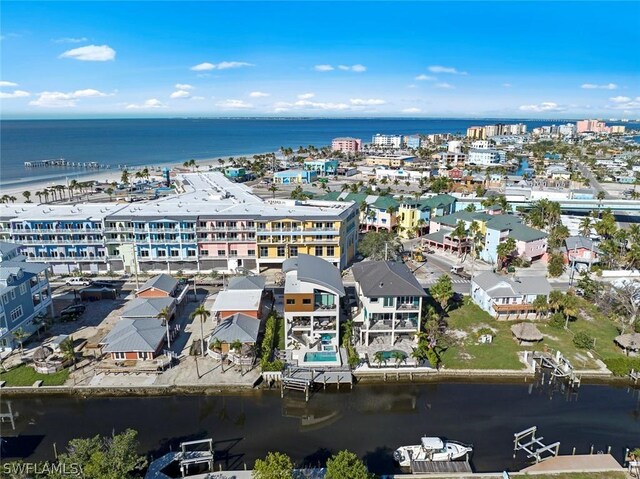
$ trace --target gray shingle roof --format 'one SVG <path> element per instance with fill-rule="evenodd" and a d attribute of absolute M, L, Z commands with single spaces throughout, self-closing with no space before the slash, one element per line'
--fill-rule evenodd
<path fill-rule="evenodd" d="M 236 313 L 222 321 L 216 328 L 211 335 L 211 339 L 217 339 L 225 343 L 231 343 L 236 340 L 238 340 L 243 343 L 255 343 L 258 336 L 260 321 L 250 316 L 240 313 Z"/>
<path fill-rule="evenodd" d="M 345 293 L 340 272 L 335 266 L 322 258 L 304 254 L 301 254 L 296 257 L 287 259 L 283 263 L 282 269 L 285 274 L 290 271 L 297 270 L 297 274 L 298 280 L 317 284 L 332 291 L 339 296 L 344 296 Z"/>
<path fill-rule="evenodd" d="M 105 345 L 104 352 L 155 352 L 164 340 L 166 332 L 165 328 L 160 321 L 153 319 L 121 319 L 114 327 L 103 339 L 100 343 Z"/>
<path fill-rule="evenodd" d="M 264 277 L 260 276 L 242 276 L 238 277 L 234 277 L 229 280 L 227 290 L 263 290 L 265 287 L 266 281 Z"/>
<path fill-rule="evenodd" d="M 171 297 L 162 297 L 160 298 L 136 298 L 130 301 L 125 307 L 121 314 L 121 318 L 156 318 L 161 311 L 166 307 L 171 309 L 175 301 L 175 299 Z"/>
<path fill-rule="evenodd" d="M 22 247 L 20 244 L 12 243 L 10 242 L 0 241 L 0 258 L 8 255 L 18 249 Z"/>
<path fill-rule="evenodd" d="M 477 285 L 488 294 L 491 298 L 504 297 L 518 297 L 524 295 L 548 295 L 551 291 L 551 287 L 547 279 L 541 276 L 530 276 L 520 277 L 513 280 L 506 276 L 501 276 L 489 271 L 487 271 L 475 276 L 472 280 L 472 286 Z"/>
<path fill-rule="evenodd" d="M 414 296 L 426 296 L 425 291 L 405 264 L 388 261 L 365 261 L 354 265 L 352 268 L 355 280 L 359 283 L 364 295 L 368 297 L 393 296 L 409 295 Z"/>
<path fill-rule="evenodd" d="M 161 274 L 151 278 L 141 286 L 139 292 L 141 292 L 152 288 L 169 293 L 173 291 L 178 285 L 178 280 L 166 274 Z"/>
<path fill-rule="evenodd" d="M 590 238 L 582 236 L 570 236 L 565 239 L 565 245 L 568 252 L 575 249 L 588 249 L 599 253 L 598 247 L 594 245 L 593 240 Z"/>

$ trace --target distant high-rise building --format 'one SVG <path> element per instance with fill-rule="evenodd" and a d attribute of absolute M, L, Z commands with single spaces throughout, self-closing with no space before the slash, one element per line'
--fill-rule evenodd
<path fill-rule="evenodd" d="M 624 134 L 626 130 L 626 127 L 622 125 L 615 125 L 610 127 L 610 132 L 613 134 Z"/>
<path fill-rule="evenodd" d="M 462 141 L 456 140 L 451 140 L 453 141 L 449 141 L 447 147 L 447 151 L 453 153 L 461 153 L 462 151 Z"/>
<path fill-rule="evenodd" d="M 610 128 L 606 126 L 605 122 L 598 120 L 581 120 L 576 123 L 577 131 L 579 133 L 587 132 L 602 133 L 610 133 Z"/>
<path fill-rule="evenodd" d="M 405 145 L 407 148 L 411 148 L 415 149 L 420 148 L 421 144 L 421 139 L 419 135 L 407 135 L 409 136 L 405 136 Z"/>
<path fill-rule="evenodd" d="M 576 125 L 572 123 L 569 123 L 558 126 L 558 133 L 562 136 L 571 136 L 575 134 L 576 132 Z"/>
<path fill-rule="evenodd" d="M 375 134 L 372 139 L 372 143 L 374 146 L 399 149 L 402 148 L 403 142 L 403 135 L 391 135 Z"/>
<path fill-rule="evenodd" d="M 332 151 L 339 151 L 347 153 L 360 151 L 361 149 L 362 140 L 360 139 L 348 137 L 341 137 L 339 138 L 334 138 L 332 141 Z"/>
<path fill-rule="evenodd" d="M 467 135 L 466 133 L 467 138 L 484 140 L 486 137 L 485 128 L 480 126 L 472 126 L 467 129 Z"/>

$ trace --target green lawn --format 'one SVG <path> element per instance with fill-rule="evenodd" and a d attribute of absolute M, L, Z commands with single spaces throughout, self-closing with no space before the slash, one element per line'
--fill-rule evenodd
<path fill-rule="evenodd" d="M 36 373 L 32 367 L 26 365 L 22 365 L 6 372 L 0 373 L 0 381 L 6 381 L 6 386 L 32 386 L 37 380 L 42 380 L 44 386 L 56 386 L 64 384 L 69 376 L 69 369 L 64 369 L 54 374 L 44 374 Z"/>
<path fill-rule="evenodd" d="M 579 319 L 569 323 L 569 330 L 552 328 L 545 320 L 536 321 L 535 324 L 544 336 L 543 341 L 532 347 L 526 347 L 518 344 L 513 338 L 510 327 L 520 321 L 497 321 L 474 304 L 469 302 L 450 312 L 448 319 L 449 329 L 465 335 L 459 339 L 457 343 L 442 354 L 443 363 L 447 368 L 462 369 L 501 369 L 514 370 L 523 369 L 524 365 L 518 359 L 517 352 L 525 350 L 541 350 L 545 346 L 553 350 L 560 350 L 578 369 L 596 368 L 595 359 L 603 359 L 623 356 L 622 352 L 613 342 L 613 338 L 619 334 L 615 323 L 604 317 L 593 304 L 579 298 L 581 311 Z M 574 334 L 583 330 L 596 340 L 592 352 L 593 358 L 589 358 L 586 350 L 578 349 L 572 342 Z M 490 328 L 494 330 L 493 342 L 489 344 L 479 344 L 477 331 L 482 328 Z"/>
<path fill-rule="evenodd" d="M 285 336 L 286 338 L 285 329 L 285 322 L 283 317 L 278 316 L 276 322 L 276 328 L 275 335 L 276 335 L 274 343 L 277 344 L 278 349 L 282 351 L 285 350 Z"/>

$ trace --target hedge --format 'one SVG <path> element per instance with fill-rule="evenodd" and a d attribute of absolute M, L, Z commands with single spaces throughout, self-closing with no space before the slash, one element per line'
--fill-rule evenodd
<path fill-rule="evenodd" d="M 640 371 L 640 357 L 617 357 L 613 358 L 608 358 L 603 360 L 609 370 L 616 376 L 628 376 L 632 369 L 636 371 Z"/>

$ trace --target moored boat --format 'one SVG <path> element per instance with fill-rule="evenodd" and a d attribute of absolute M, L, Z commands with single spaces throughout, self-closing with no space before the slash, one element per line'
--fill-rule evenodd
<path fill-rule="evenodd" d="M 410 467 L 412 461 L 451 461 L 461 459 L 473 451 L 473 446 L 456 441 L 448 440 L 438 437 L 431 437 L 423 436 L 419 445 L 402 446 L 394 451 L 394 459 L 402 468 L 406 468 Z"/>

